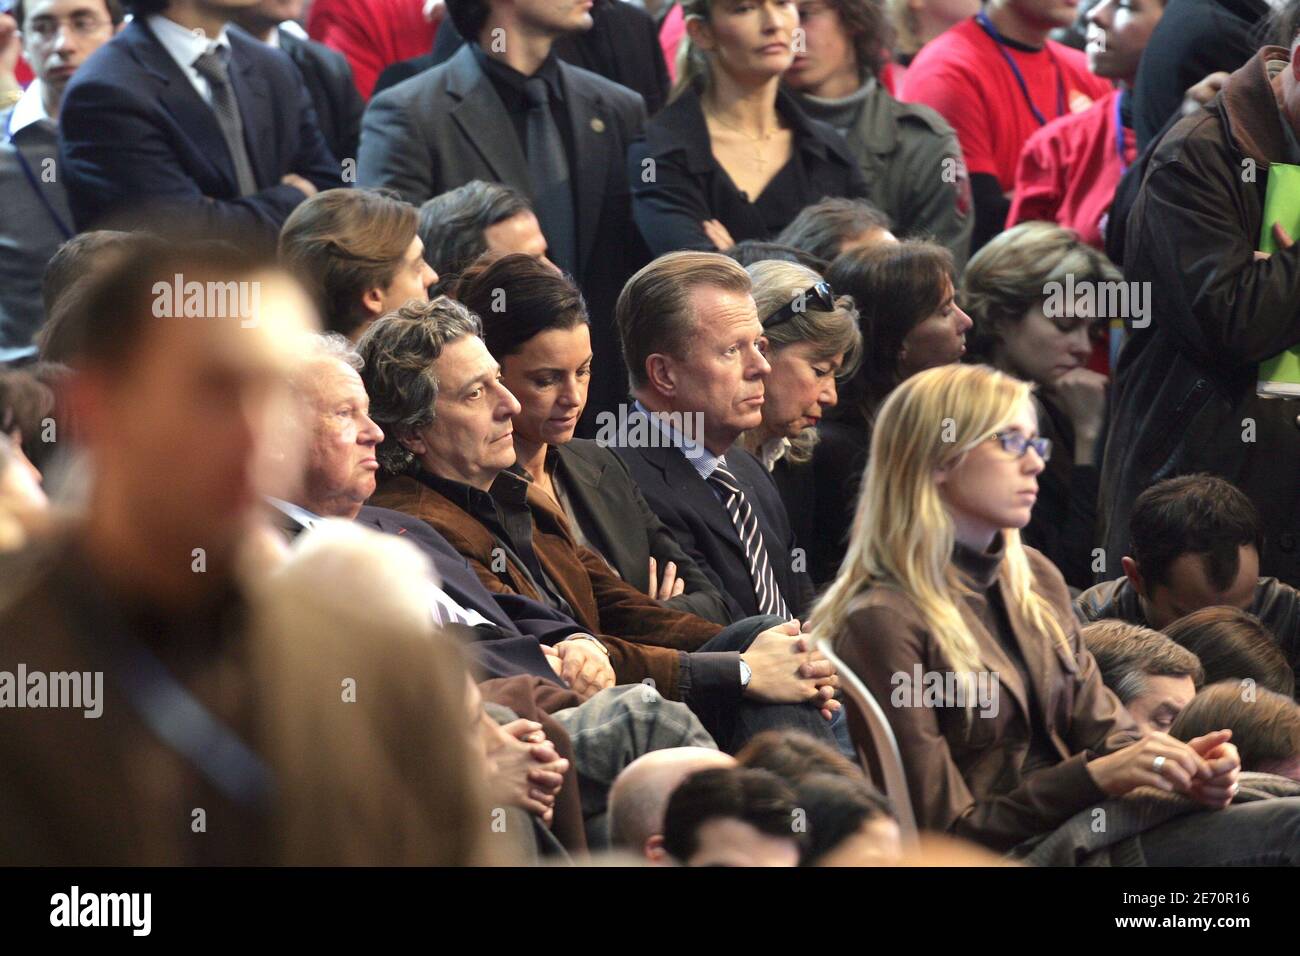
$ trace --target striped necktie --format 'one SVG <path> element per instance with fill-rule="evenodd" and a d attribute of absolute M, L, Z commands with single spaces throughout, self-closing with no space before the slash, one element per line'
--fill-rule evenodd
<path fill-rule="evenodd" d="M 734 476 L 721 462 L 713 471 L 708 480 L 723 492 L 725 504 L 746 555 L 760 613 L 776 615 L 786 620 L 790 617 L 768 558 L 757 516 Z"/>
<path fill-rule="evenodd" d="M 200 55 L 193 63 L 194 69 L 208 82 L 212 96 L 211 102 L 223 136 L 226 141 L 235 173 L 240 196 L 246 196 L 258 192 L 257 186 L 246 146 L 238 103 L 229 80 L 229 50 L 224 47 L 216 47 Z"/>

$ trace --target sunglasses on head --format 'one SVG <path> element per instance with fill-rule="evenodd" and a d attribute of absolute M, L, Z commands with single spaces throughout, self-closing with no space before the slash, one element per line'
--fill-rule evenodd
<path fill-rule="evenodd" d="M 810 309 L 823 312 L 832 312 L 835 308 L 835 296 L 828 281 L 820 281 L 792 298 L 791 302 L 771 314 L 761 322 L 765 329 L 782 323 Z"/>

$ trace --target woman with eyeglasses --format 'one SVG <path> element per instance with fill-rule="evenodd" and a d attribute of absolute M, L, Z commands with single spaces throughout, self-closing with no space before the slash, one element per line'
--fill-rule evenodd
<path fill-rule="evenodd" d="M 753 282 L 752 292 L 766 343 L 765 356 L 772 369 L 766 379 L 761 425 L 741 435 L 742 445 L 756 456 L 773 476 L 785 504 L 798 544 L 807 551 L 819 533 L 815 525 L 814 499 L 817 492 L 811 462 L 818 435 L 817 426 L 826 410 L 838 404 L 837 381 L 853 374 L 860 357 L 862 341 L 857 314 L 849 297 L 837 296 L 816 271 L 796 263 L 768 259 L 746 267 Z"/>
<path fill-rule="evenodd" d="M 990 242 L 973 257 L 964 273 L 960 301 L 975 323 L 968 345 L 968 357 L 1035 384 L 1041 433 L 1053 441 L 1055 454 L 1043 477 L 1041 492 L 1024 539 L 1057 564 L 1071 587 L 1090 588 L 1099 572 L 1113 577 L 1115 569 L 1093 568 L 1093 549 L 1098 543 L 1096 508 L 1108 381 L 1105 376 L 1087 366 L 1106 333 L 1106 320 L 1118 317 L 1102 314 L 1110 285 L 1123 277 L 1102 253 L 1084 244 L 1074 232 L 1044 221 L 1016 225 Z"/>
<path fill-rule="evenodd" d="M 1183 743 L 1158 732 L 1139 737 L 1132 719 L 1107 687 L 1080 636 L 1067 587 L 1052 563 L 1020 541 L 1020 531 L 1028 522 L 1050 444 L 1040 436 L 1029 384 L 984 366 L 948 365 L 919 373 L 898 386 L 880 409 L 847 554 L 838 576 L 816 604 L 811 619 L 813 639 L 827 641 L 879 702 L 895 734 L 919 827 L 968 839 L 995 851 L 1024 853 L 1048 836 L 1080 850 L 1069 862 L 1100 852 L 1110 864 L 1279 863 L 1300 859 L 1300 799 L 1263 800 L 1224 809 L 1236 794 L 1240 760 L 1225 730 Z M 1182 796 L 1216 812 L 1187 812 L 1185 803 L 1132 793 L 1143 786 Z"/>

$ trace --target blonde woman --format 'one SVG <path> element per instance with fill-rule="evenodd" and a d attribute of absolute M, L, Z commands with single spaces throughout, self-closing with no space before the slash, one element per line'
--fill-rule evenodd
<path fill-rule="evenodd" d="M 828 639 L 881 703 L 896 734 L 921 828 L 947 832 L 1004 852 L 1057 829 L 1074 815 L 1144 786 L 1184 795 L 1204 807 L 1223 809 L 1236 791 L 1240 761 L 1224 730 L 1184 743 L 1159 732 L 1141 736 L 1116 697 L 1103 685 L 1094 660 L 1081 641 L 1064 582 L 1051 563 L 1019 541 L 1050 446 L 1039 438 L 1029 385 L 983 366 L 950 365 L 921 372 L 901 384 L 887 399 L 877 418 L 866 476 L 844 566 L 811 615 L 815 637 Z M 1179 817 L 1112 847 L 1111 861 L 1179 865 L 1197 862 L 1250 863 L 1300 859 L 1300 802 L 1280 800 Z M 1281 830 L 1260 829 L 1271 812 Z"/>
<path fill-rule="evenodd" d="M 742 240 L 769 240 L 793 220 L 799 210 L 827 196 L 866 197 L 867 185 L 835 129 L 806 116 L 789 93 L 780 89 L 780 77 L 793 64 L 799 15 L 793 0 L 687 0 L 683 5 L 687 35 L 679 50 L 677 81 L 668 105 L 646 124 L 644 137 L 629 148 L 629 170 L 635 220 L 654 257 L 681 249 L 721 251 Z"/>
<path fill-rule="evenodd" d="M 814 269 L 787 261 L 767 260 L 746 267 L 753 282 L 752 293 L 767 344 L 765 354 L 772 371 L 767 375 L 761 425 L 741 435 L 741 444 L 761 461 L 773 477 L 787 509 L 797 542 L 807 550 L 817 535 L 814 506 L 817 488 L 812 468 L 813 449 L 818 439 L 817 427 L 825 411 L 838 403 L 837 380 L 847 379 L 855 371 L 861 356 L 862 336 L 852 298 L 837 295 Z"/>

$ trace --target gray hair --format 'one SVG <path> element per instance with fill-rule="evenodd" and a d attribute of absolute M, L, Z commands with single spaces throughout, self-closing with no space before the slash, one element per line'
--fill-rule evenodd
<path fill-rule="evenodd" d="M 1191 677 L 1198 690 L 1204 681 L 1204 671 L 1197 656 L 1160 632 L 1120 620 L 1106 619 L 1089 625 L 1080 631 L 1088 650 L 1095 658 L 1104 683 L 1125 704 L 1147 693 L 1149 676 Z"/>
<path fill-rule="evenodd" d="M 873 230 L 889 230 L 891 226 L 888 216 L 865 199 L 825 197 L 819 201 L 804 207 L 777 237 L 774 241 L 817 257 L 829 263 L 839 256 L 843 242 Z"/>
<path fill-rule="evenodd" d="M 439 382 L 433 367 L 447 345 L 467 335 L 482 336 L 481 320 L 461 304 L 443 295 L 427 303 L 409 303 L 374 322 L 358 342 L 357 349 L 364 363 L 361 375 L 370 400 L 370 416 L 386 434 L 378 449 L 377 458 L 385 472 L 396 475 L 410 470 L 414 457 L 402 440 L 434 421 Z"/>
<path fill-rule="evenodd" d="M 531 209 L 529 201 L 523 193 L 509 185 L 473 180 L 459 187 L 429 199 L 419 208 L 418 233 L 424 244 L 424 258 L 440 277 L 436 289 L 440 292 L 450 288 L 453 281 L 476 259 L 487 250 L 486 229 Z"/>
<path fill-rule="evenodd" d="M 778 351 L 790 345 L 802 342 L 816 343 L 815 359 L 823 362 L 843 354 L 843 364 L 836 374 L 837 379 L 846 380 L 854 374 L 861 358 L 862 338 L 857 310 L 850 296 L 837 296 L 833 312 L 819 311 L 816 303 L 803 301 L 804 308 L 795 310 L 789 318 L 763 329 L 771 349 Z M 751 264 L 746 269 L 753 282 L 752 294 L 761 321 L 800 298 L 809 288 L 824 280 L 817 272 L 801 264 L 778 260 L 768 260 Z M 795 465 L 810 460 L 817 440 L 816 428 L 807 428 L 793 441 L 787 455 Z M 745 436 L 746 447 L 750 447 L 757 435 L 753 431 Z"/>

